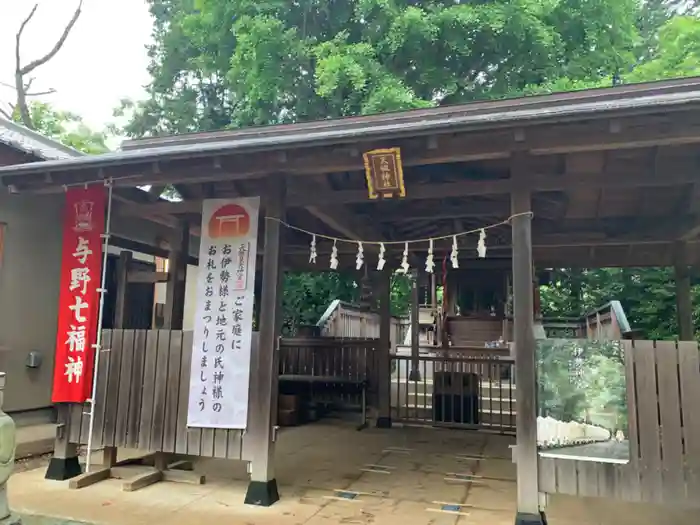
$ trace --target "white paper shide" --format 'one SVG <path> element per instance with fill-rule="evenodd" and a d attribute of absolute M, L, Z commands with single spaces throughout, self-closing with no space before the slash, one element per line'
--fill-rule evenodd
<path fill-rule="evenodd" d="M 188 427 L 246 429 L 248 410 L 256 253 L 259 207 L 259 198 L 241 198 L 237 199 L 210 199 L 203 202 L 201 237 L 192 357 L 188 414 Z"/>

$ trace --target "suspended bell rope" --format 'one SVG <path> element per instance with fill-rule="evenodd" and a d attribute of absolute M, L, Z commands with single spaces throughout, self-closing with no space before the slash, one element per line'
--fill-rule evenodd
<path fill-rule="evenodd" d="M 452 239 L 450 257 L 452 268 L 459 268 L 459 252 L 458 237 L 479 233 L 479 237 L 476 250 L 480 258 L 486 258 L 486 231 L 491 229 L 510 224 L 513 219 L 522 216 L 533 216 L 533 212 L 524 212 L 512 215 L 503 221 L 478 228 L 461 232 L 454 234 L 400 241 L 384 241 L 358 240 L 332 236 L 313 232 L 293 225 L 274 217 L 265 217 L 266 220 L 276 221 L 285 227 L 311 236 L 309 263 L 316 263 L 317 258 L 317 238 L 322 238 L 333 242 L 329 265 L 331 269 L 336 270 L 339 265 L 337 243 L 349 243 L 357 246 L 356 269 L 360 270 L 365 262 L 364 251 L 364 245 L 379 245 L 379 253 L 376 269 L 380 271 L 384 268 L 386 262 L 385 257 L 387 245 L 404 245 L 399 272 L 407 273 L 410 267 L 408 260 L 409 254 L 409 244 L 424 243 L 429 243 L 428 253 L 425 264 L 425 271 L 433 274 L 435 265 L 434 258 L 434 245 L 435 241 Z"/>

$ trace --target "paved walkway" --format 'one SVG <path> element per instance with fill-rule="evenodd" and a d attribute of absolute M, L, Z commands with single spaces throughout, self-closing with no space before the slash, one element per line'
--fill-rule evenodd
<path fill-rule="evenodd" d="M 219 460 L 198 461 L 195 469 L 207 475 L 207 484 L 199 486 L 163 482 L 129 494 L 121 490 L 122 481 L 110 480 L 79 490 L 69 490 L 66 483 L 43 481 L 43 468 L 17 474 L 10 481 L 10 502 L 16 511 L 102 525 L 191 525 L 221 523 L 236 525 L 312 525 L 329 524 L 422 525 L 513 525 L 516 498 L 515 469 L 509 457 L 511 438 L 470 432 L 433 429 L 397 428 L 389 430 L 369 429 L 358 433 L 352 424 L 323 422 L 318 424 L 289 429 L 281 433 L 277 449 L 277 474 L 282 500 L 268 509 L 242 505 L 247 484 L 244 464 Z M 550 525 L 649 525 L 661 522 L 677 525 L 698 525 L 700 515 L 647 506 L 628 505 L 609 500 L 584 500 L 572 498 L 553 498 L 548 511 Z M 75 522 L 48 521 L 28 525 L 67 525 Z"/>
<path fill-rule="evenodd" d="M 57 518 L 41 516 L 25 515 L 19 515 L 22 521 L 22 525 L 92 525 L 83 522 L 79 522 Z"/>

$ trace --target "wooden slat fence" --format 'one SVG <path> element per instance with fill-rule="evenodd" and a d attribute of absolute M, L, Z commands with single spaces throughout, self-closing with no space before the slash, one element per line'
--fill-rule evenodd
<path fill-rule="evenodd" d="M 101 353 L 98 374 L 93 442 L 95 447 L 121 447 L 147 451 L 232 459 L 241 459 L 243 446 L 242 432 L 235 430 L 187 429 L 187 416 L 192 340 L 192 331 L 148 330 L 104 330 L 103 335 L 103 346 L 106 350 Z M 86 444 L 88 439 L 89 405 L 74 405 L 71 410 L 71 442 Z"/>
<path fill-rule="evenodd" d="M 619 301 L 611 301 L 580 318 L 544 319 L 542 323 L 548 338 L 568 338 L 600 340 L 608 340 L 631 339 L 633 333 L 621 304 Z"/>
<path fill-rule="evenodd" d="M 378 313 L 364 310 L 357 306 L 337 300 L 334 300 L 316 325 L 320 328 L 321 335 L 325 337 L 352 338 L 379 338 L 380 317 Z M 393 348 L 404 343 L 410 330 L 410 320 L 406 318 L 392 317 L 391 322 L 391 344 Z"/>
<path fill-rule="evenodd" d="M 630 462 L 626 465 L 559 459 L 539 458 L 539 487 L 541 492 L 575 495 L 585 497 L 609 497 L 622 500 L 700 507 L 700 409 L 700 360 L 697 342 L 678 342 L 624 341 L 627 383 Z"/>
<path fill-rule="evenodd" d="M 148 330 L 104 330 L 103 335 L 103 346 L 106 350 L 101 353 L 98 374 L 93 442 L 94 448 L 109 447 L 137 449 L 145 451 L 231 459 L 248 459 L 246 441 L 256 439 L 237 430 L 190 429 L 186 426 L 193 336 L 192 331 Z M 376 392 L 376 366 L 374 361 L 378 340 L 321 338 L 323 339 L 283 339 L 280 344 L 279 367 L 282 374 L 327 375 L 370 380 L 370 393 Z M 89 405 L 75 405 L 71 409 L 70 442 L 86 444 L 88 440 Z M 254 388 L 255 370 L 251 370 L 251 388 Z"/>

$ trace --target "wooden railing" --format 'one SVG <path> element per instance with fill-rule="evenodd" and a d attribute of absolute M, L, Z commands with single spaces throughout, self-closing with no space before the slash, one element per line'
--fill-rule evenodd
<path fill-rule="evenodd" d="M 697 342 L 680 342 L 624 341 L 626 373 L 630 460 L 628 464 L 620 464 L 539 457 L 539 488 L 540 492 L 574 495 L 584 497 L 606 497 L 624 500 L 700 507 L 700 413 L 697 409 L 697 402 L 700 397 L 700 357 Z"/>
<path fill-rule="evenodd" d="M 378 389 L 378 368 L 376 360 L 379 339 L 359 339 L 320 337 L 318 338 L 285 338 L 280 341 L 279 368 L 279 374 L 287 376 L 308 376 L 334 378 L 367 382 L 367 390 L 372 400 Z M 359 396 L 348 397 L 341 395 L 341 400 L 345 405 L 358 406 L 360 401 Z"/>
<path fill-rule="evenodd" d="M 618 300 L 609 302 L 580 318 L 544 318 L 542 323 L 548 338 L 569 338 L 609 340 L 631 339 L 633 333 L 621 304 Z"/>
<path fill-rule="evenodd" d="M 341 338 L 379 338 L 380 317 L 378 313 L 365 311 L 354 305 L 335 299 L 329 306 L 316 325 L 321 336 Z M 392 317 L 391 324 L 391 338 L 392 348 L 404 342 L 406 335 L 410 330 L 410 321 L 406 318 Z"/>

